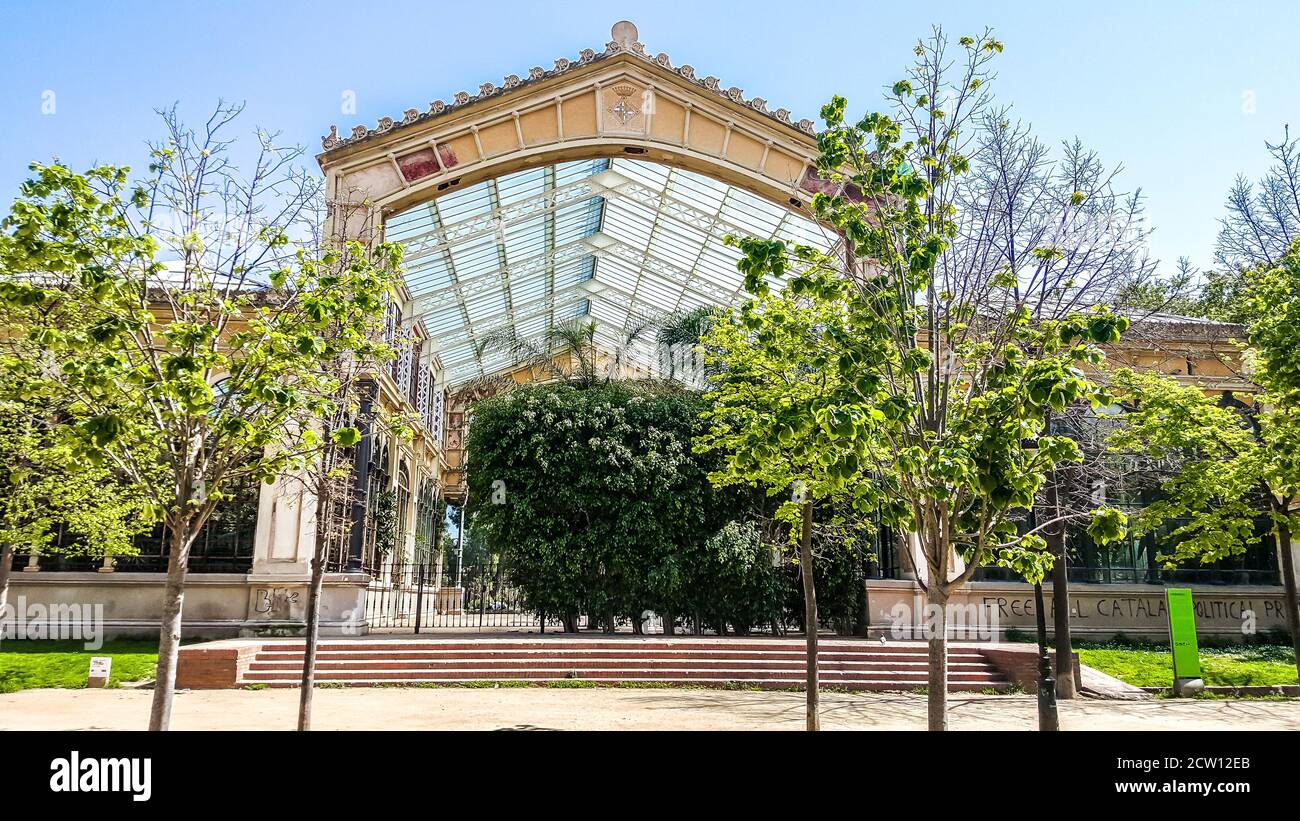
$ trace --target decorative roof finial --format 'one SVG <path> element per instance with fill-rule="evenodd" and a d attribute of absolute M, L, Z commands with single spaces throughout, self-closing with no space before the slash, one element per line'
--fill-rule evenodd
<path fill-rule="evenodd" d="M 630 21 L 623 20 L 615 23 L 611 30 L 611 36 L 613 41 L 629 48 L 638 41 L 638 31 L 636 26 Z"/>

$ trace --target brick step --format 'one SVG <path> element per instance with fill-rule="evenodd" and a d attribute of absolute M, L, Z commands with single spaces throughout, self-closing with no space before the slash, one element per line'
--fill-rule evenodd
<path fill-rule="evenodd" d="M 773 652 L 751 653 L 692 651 L 687 652 L 655 651 L 645 652 L 604 650 L 600 651 L 573 650 L 556 652 L 486 651 L 459 650 L 455 651 L 402 651 L 394 652 L 321 650 L 317 656 L 318 660 L 367 662 L 377 660 L 493 660 L 504 659 L 537 660 L 636 659 L 689 662 L 695 660 L 728 660 L 754 662 L 775 661 L 804 661 L 806 654 L 798 652 Z M 821 652 L 817 657 L 824 662 L 854 662 L 892 664 L 928 663 L 926 654 L 886 654 Z M 276 651 L 257 653 L 257 661 L 303 661 L 303 652 Z M 985 663 L 984 655 L 976 653 L 950 657 L 951 663 Z"/>
<path fill-rule="evenodd" d="M 356 669 L 482 669 L 487 670 L 503 668 L 552 669 L 566 670 L 587 667 L 613 667 L 646 666 L 648 660 L 640 658 L 585 659 L 525 659 L 511 657 L 488 659 L 317 659 L 317 670 Z M 831 661 L 820 659 L 820 668 L 824 670 L 840 670 L 866 672 L 877 671 L 924 671 L 928 668 L 924 661 Z M 689 659 L 673 661 L 671 668 L 694 669 L 736 668 L 738 659 Z M 803 659 L 779 660 L 755 660 L 741 659 L 745 668 L 763 670 L 778 669 L 805 670 Z M 303 659 L 263 659 L 259 656 L 250 663 L 250 670 L 302 670 Z M 994 667 L 982 661 L 950 663 L 949 669 L 956 671 L 994 671 Z"/>
<path fill-rule="evenodd" d="M 623 652 L 667 651 L 680 652 L 720 651 L 731 652 L 804 652 L 803 641 L 753 642 L 741 639 L 716 641 L 683 639 L 671 641 L 538 639 L 533 641 L 475 640 L 456 640 L 350 641 L 328 640 L 320 642 L 319 649 L 340 652 L 381 652 L 385 653 L 423 651 L 519 651 L 544 653 L 565 650 L 612 650 Z M 820 652 L 891 654 L 926 654 L 926 647 L 921 644 L 882 644 L 865 641 L 846 641 L 834 642 L 823 640 L 820 644 Z M 302 652 L 303 642 L 268 642 L 259 648 L 261 652 Z M 973 647 L 949 646 L 949 655 L 981 655 L 980 649 Z"/>
<path fill-rule="evenodd" d="M 647 648 L 631 645 L 607 647 L 535 645 L 527 648 L 498 647 L 493 645 L 426 646 L 399 644 L 372 646 L 358 646 L 321 643 L 317 653 L 335 653 L 355 656 L 365 654 L 386 656 L 420 654 L 434 654 L 450 656 L 461 654 L 476 656 L 495 654 L 550 655 L 581 653 L 604 654 L 631 654 L 652 656 L 667 655 L 733 655 L 749 657 L 768 656 L 805 656 L 806 650 L 800 646 L 789 646 L 773 649 L 738 646 L 722 647 L 655 647 Z M 887 650 L 877 647 L 856 648 L 823 647 L 818 650 L 821 657 L 832 655 L 851 657 L 928 657 L 925 649 L 912 647 Z M 302 655 L 302 644 L 294 646 L 270 646 L 259 648 L 258 653 Z M 950 658 L 983 658 L 983 652 L 974 648 L 948 652 Z"/>
<path fill-rule="evenodd" d="M 319 643 L 317 677 L 319 683 L 352 686 L 476 683 L 488 687 L 493 682 L 537 683 L 575 681 L 609 684 L 644 682 L 713 686 L 739 683 L 760 687 L 801 688 L 804 678 L 806 653 L 803 638 L 613 637 L 534 637 L 332 638 Z M 263 642 L 202 645 L 182 649 L 186 686 L 296 686 L 302 669 L 304 644 L 300 639 L 268 639 Z M 821 680 L 826 686 L 884 690 L 913 690 L 926 686 L 928 675 L 927 647 L 921 642 L 878 643 L 857 639 L 821 639 L 819 650 Z M 949 683 L 954 690 L 1005 689 L 1011 686 L 978 645 L 967 644 L 950 647 Z"/>
<path fill-rule="evenodd" d="M 622 677 L 601 680 L 592 683 L 602 686 L 617 686 L 625 684 L 682 685 L 713 687 L 728 687 L 742 683 L 747 688 L 803 690 L 803 678 L 780 678 L 754 679 L 741 682 L 726 678 L 703 678 L 687 680 L 676 680 L 653 678 Z M 924 681 L 917 683 L 878 679 L 857 679 L 841 682 L 821 681 L 822 686 L 848 690 L 893 692 L 914 690 L 924 686 Z M 436 680 L 410 678 L 406 679 L 356 679 L 346 682 L 349 687 L 371 687 L 375 686 L 410 687 L 433 684 L 449 686 L 459 685 L 481 685 L 485 680 L 472 678 Z M 947 689 L 951 691 L 1007 690 L 1011 685 L 1005 681 L 981 682 L 950 681 Z M 297 679 L 267 679 L 256 683 L 269 687 L 285 688 L 299 686 Z M 525 683 L 543 685 L 565 679 L 538 678 L 512 678 L 511 683 Z"/>
<path fill-rule="evenodd" d="M 716 678 L 732 679 L 801 678 L 805 671 L 793 669 L 769 671 L 749 668 L 692 669 L 655 667 L 647 668 L 623 667 L 560 669 L 549 671 L 518 667 L 487 670 L 458 668 L 443 670 L 414 671 L 402 669 L 343 670 L 317 671 L 317 681 L 347 681 L 355 679 L 409 679 L 416 680 L 477 679 L 484 680 L 528 678 L 567 679 L 604 679 L 630 676 L 649 679 L 677 679 Z M 884 680 L 911 683 L 924 683 L 927 679 L 926 670 L 865 673 L 856 671 L 824 670 L 819 672 L 821 680 Z M 996 673 L 985 671 L 955 671 L 949 673 L 949 681 L 996 682 L 1003 680 Z M 242 679 L 247 682 L 286 678 L 282 671 L 248 671 Z"/>

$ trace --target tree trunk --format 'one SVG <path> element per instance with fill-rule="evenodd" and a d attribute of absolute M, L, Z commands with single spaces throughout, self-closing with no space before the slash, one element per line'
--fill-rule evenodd
<path fill-rule="evenodd" d="M 319 607 L 322 592 L 327 543 L 326 523 L 328 506 L 330 502 L 328 491 L 322 493 L 317 506 L 317 523 L 313 556 L 311 564 L 312 572 L 306 611 L 306 633 L 304 651 L 304 662 L 300 687 L 300 701 L 298 723 L 298 731 L 309 731 L 311 727 L 312 704 L 314 693 L 314 682 L 319 634 Z"/>
<path fill-rule="evenodd" d="M 672 613 L 666 613 L 662 615 L 663 627 L 663 635 L 675 635 L 675 622 L 676 616 Z"/>
<path fill-rule="evenodd" d="M 819 699 L 818 684 L 818 621 L 812 551 L 811 547 L 813 515 L 812 502 L 804 502 L 802 514 L 802 532 L 800 546 L 800 571 L 805 602 L 804 619 L 806 642 L 806 730 L 811 731 L 820 730 L 818 710 Z"/>
<path fill-rule="evenodd" d="M 1300 674 L 1300 605 L 1297 600 L 1296 570 L 1291 542 L 1292 535 L 1289 525 L 1279 522 L 1275 527 L 1280 556 L 1281 572 L 1285 595 L 1284 604 L 1287 622 L 1294 649 L 1298 674 Z M 1287 512 L 1284 506 L 1283 515 Z"/>
<path fill-rule="evenodd" d="M 1055 683 L 1053 679 L 1052 667 L 1047 648 L 1047 633 L 1044 595 L 1041 582 L 1036 582 L 1034 586 L 1036 627 L 1038 651 L 1038 680 L 1037 684 L 1038 696 L 1039 731 L 1059 731 L 1059 719 L 1055 695 Z"/>
<path fill-rule="evenodd" d="M 1049 550 L 1054 558 L 1052 574 L 1052 593 L 1055 649 L 1055 684 L 1057 698 L 1072 700 L 1076 695 L 1070 620 L 1068 570 L 1068 554 L 1064 527 L 1059 523 L 1049 528 L 1045 537 Z M 1047 504 L 1049 516 L 1059 516 L 1058 484 L 1054 470 L 1047 483 Z"/>
<path fill-rule="evenodd" d="M 855 631 L 857 635 L 866 638 L 870 638 L 870 604 L 869 579 L 864 577 L 862 584 L 862 606 L 859 615 L 859 622 Z"/>
<path fill-rule="evenodd" d="M 0 547 L 0 614 L 4 613 L 7 603 L 12 566 L 13 558 L 13 547 L 11 543 L 5 542 Z M 3 639 L 3 630 L 0 628 L 0 643 Z"/>
<path fill-rule="evenodd" d="M 156 680 L 153 694 L 149 727 L 149 731 L 164 731 L 169 729 L 171 710 L 175 689 L 176 669 L 180 645 L 184 591 L 190 547 L 195 534 L 187 523 L 178 528 L 169 527 L 172 542 L 169 556 L 167 576 L 164 590 Z"/>
<path fill-rule="evenodd" d="M 936 579 L 931 579 L 927 603 L 935 614 L 935 618 L 931 624 L 929 613 L 925 614 L 922 623 L 933 630 L 928 640 L 928 682 L 927 691 L 928 713 L 928 730 L 933 731 L 945 731 L 947 727 L 946 705 L 948 665 L 946 628 L 946 599 L 940 591 Z"/>

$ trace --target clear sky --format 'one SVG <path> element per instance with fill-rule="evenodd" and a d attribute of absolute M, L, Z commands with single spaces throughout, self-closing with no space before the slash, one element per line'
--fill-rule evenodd
<path fill-rule="evenodd" d="M 332 122 L 342 131 L 453 95 L 554 60 L 606 44 L 613 21 L 632 19 L 650 53 L 667 52 L 676 66 L 685 63 L 802 117 L 815 119 L 820 105 L 834 92 L 847 96 L 855 112 L 879 105 L 883 89 L 901 76 L 916 39 L 938 23 L 957 36 L 991 26 L 1007 47 L 998 64 L 997 95 L 1051 143 L 1077 136 L 1111 163 L 1124 164 L 1123 185 L 1146 192 L 1155 254 L 1171 266 L 1179 254 L 1208 265 L 1224 198 L 1236 173 L 1257 177 L 1269 165 L 1263 142 L 1279 140 L 1286 122 L 1300 130 L 1300 11 L 1293 0 L 1238 2 L 974 2 L 707 2 L 446 2 L 381 0 L 237 2 L 72 2 L 0 0 L 0 198 L 7 204 L 31 161 L 56 156 L 78 167 L 98 161 L 145 166 L 144 140 L 160 133 L 153 109 L 178 101 L 190 121 L 205 115 L 219 97 L 246 102 L 245 134 L 257 124 L 315 152 Z M 339 112 L 346 91 L 355 92 L 356 115 Z"/>

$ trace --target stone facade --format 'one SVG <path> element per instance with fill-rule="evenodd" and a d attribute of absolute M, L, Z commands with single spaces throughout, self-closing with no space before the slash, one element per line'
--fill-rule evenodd
<path fill-rule="evenodd" d="M 187 578 L 184 611 L 184 635 L 191 637 L 301 635 L 309 579 L 307 575 L 194 573 Z M 13 574 L 8 603 L 31 612 L 48 612 L 51 607 L 79 604 L 87 617 L 91 611 L 84 606 L 102 605 L 104 638 L 156 636 L 160 619 L 164 573 L 122 573 L 39 572 Z M 365 589 L 371 578 L 366 574 L 328 574 L 322 596 L 321 633 L 327 635 L 356 635 L 365 631 L 364 614 Z M 60 618 L 60 626 L 80 631 L 81 626 Z M 29 629 L 40 619 L 26 618 Z"/>
<path fill-rule="evenodd" d="M 1071 633 L 1077 637 L 1106 639 L 1121 633 L 1133 638 L 1156 641 L 1167 640 L 1168 627 L 1165 603 L 1165 586 L 1149 585 L 1073 583 L 1070 587 Z M 1032 635 L 1037 628 L 1033 586 L 1011 582 L 971 582 L 952 596 L 949 624 L 960 621 L 954 630 L 958 638 L 983 639 L 1006 636 L 1009 631 Z M 1199 635 L 1239 639 L 1248 631 L 1286 630 L 1281 586 L 1244 586 L 1192 585 Z M 922 638 L 925 624 L 924 595 L 911 580 L 874 580 L 870 585 L 871 636 L 884 635 L 902 639 Z M 1044 588 L 1048 632 L 1052 631 L 1053 609 L 1050 583 Z"/>

